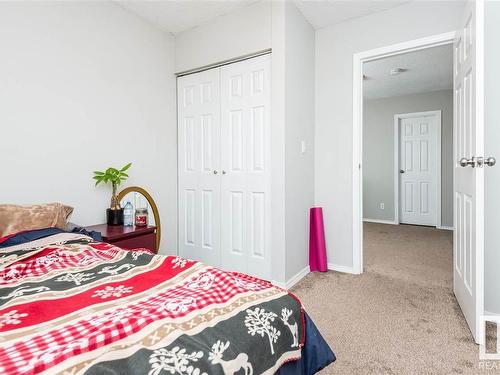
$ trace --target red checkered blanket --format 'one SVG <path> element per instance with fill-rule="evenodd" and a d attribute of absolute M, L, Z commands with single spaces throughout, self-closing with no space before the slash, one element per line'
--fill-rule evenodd
<path fill-rule="evenodd" d="M 58 373 L 63 374 L 167 374 L 190 375 L 239 373 L 248 375 L 274 372 L 285 362 L 299 358 L 304 335 L 303 314 L 300 304 L 293 296 L 265 281 L 241 274 L 225 271 L 183 258 L 155 255 L 146 250 L 126 251 L 106 243 L 96 243 L 86 236 L 65 233 L 0 250 L 0 374 Z"/>

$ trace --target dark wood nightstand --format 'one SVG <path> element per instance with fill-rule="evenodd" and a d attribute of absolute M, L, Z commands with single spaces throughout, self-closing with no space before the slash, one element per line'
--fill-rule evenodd
<path fill-rule="evenodd" d="M 100 232 L 104 242 L 110 243 L 124 249 L 131 250 L 138 248 L 145 248 L 157 253 L 156 234 L 156 227 L 154 226 L 141 227 L 131 226 L 111 226 L 103 224 L 84 227 L 86 230 Z"/>

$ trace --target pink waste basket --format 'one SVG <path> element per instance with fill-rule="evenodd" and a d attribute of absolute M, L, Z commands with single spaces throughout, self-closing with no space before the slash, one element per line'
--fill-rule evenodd
<path fill-rule="evenodd" d="M 325 272 L 327 271 L 327 263 L 326 248 L 324 230 L 322 207 L 314 207 L 310 209 L 310 225 L 309 248 L 309 257 L 310 271 L 312 272 L 316 271 Z"/>

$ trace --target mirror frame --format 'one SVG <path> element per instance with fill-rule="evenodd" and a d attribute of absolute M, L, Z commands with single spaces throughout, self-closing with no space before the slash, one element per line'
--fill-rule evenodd
<path fill-rule="evenodd" d="M 160 246 L 161 234 L 161 228 L 160 217 L 158 209 L 155 202 L 150 194 L 144 189 L 140 187 L 136 186 L 131 186 L 124 189 L 117 194 L 117 197 L 119 202 L 128 194 L 134 192 L 142 194 L 146 198 L 153 212 L 153 216 L 155 221 L 156 233 L 156 251 L 158 252 Z"/>

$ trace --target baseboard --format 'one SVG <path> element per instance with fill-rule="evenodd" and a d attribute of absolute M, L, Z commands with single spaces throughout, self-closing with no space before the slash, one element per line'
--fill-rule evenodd
<path fill-rule="evenodd" d="M 452 231 L 455 229 L 451 226 L 438 226 L 435 228 L 443 230 L 448 230 Z"/>
<path fill-rule="evenodd" d="M 276 281 L 272 281 L 273 284 L 281 288 L 288 290 L 290 289 L 300 281 L 308 274 L 310 273 L 310 269 L 309 265 L 308 265 L 292 277 L 286 282 L 285 283 Z"/>
<path fill-rule="evenodd" d="M 310 273 L 310 267 L 306 266 L 300 271 L 286 282 L 271 281 L 273 284 L 281 288 L 288 290 L 290 289 L 303 279 L 307 275 Z M 356 274 L 355 273 L 352 267 L 345 266 L 341 265 L 337 265 L 332 263 L 328 263 L 327 266 L 328 270 L 352 274 Z"/>
<path fill-rule="evenodd" d="M 352 274 L 356 274 L 355 273 L 352 267 L 345 266 L 341 265 L 337 265 L 329 262 L 327 266 L 329 270 L 340 272 Z"/>
<path fill-rule="evenodd" d="M 310 269 L 309 265 L 305 267 L 290 279 L 287 281 L 285 290 L 286 289 L 290 289 L 306 276 L 306 275 L 310 273 Z"/>
<path fill-rule="evenodd" d="M 499 316 L 500 314 L 500 313 L 496 313 L 488 311 L 484 311 L 484 314 L 482 315 L 493 316 Z"/>
<path fill-rule="evenodd" d="M 397 221 L 391 220 L 373 219 L 363 218 L 363 222 L 375 223 L 384 224 L 398 225 L 399 223 L 395 222 Z"/>

